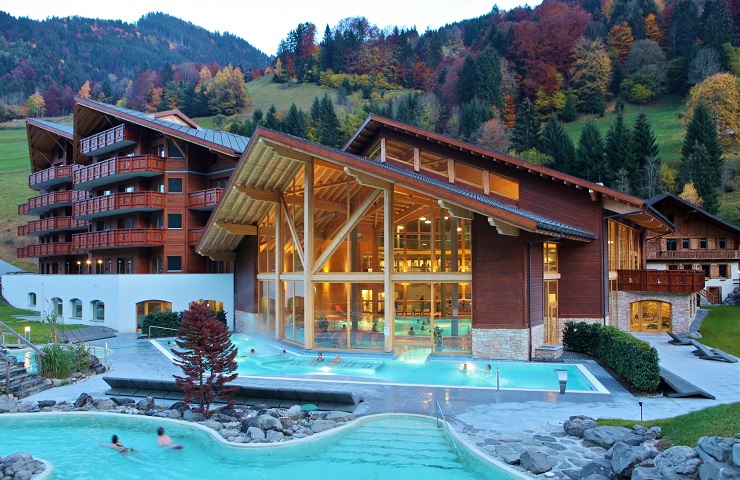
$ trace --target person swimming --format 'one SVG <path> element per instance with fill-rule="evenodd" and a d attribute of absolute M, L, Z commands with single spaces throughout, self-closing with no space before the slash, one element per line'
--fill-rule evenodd
<path fill-rule="evenodd" d="M 335 359 L 330 362 L 330 365 L 335 365 L 341 362 L 341 358 L 338 354 Z"/>
<path fill-rule="evenodd" d="M 105 446 L 105 447 L 113 449 L 122 454 L 126 454 L 136 451 L 132 448 L 125 447 L 121 441 L 119 440 L 118 436 L 114 434 L 109 445 L 105 445 L 101 442 L 99 442 L 101 446 Z"/>
<path fill-rule="evenodd" d="M 323 362 L 323 354 L 320 352 L 319 352 L 316 359 L 311 362 L 310 364 L 313 365 Z"/>
<path fill-rule="evenodd" d="M 174 444 L 171 438 L 165 432 L 163 427 L 159 427 L 157 430 L 157 436 L 158 434 L 157 442 L 160 446 L 170 448 L 176 450 L 182 449 L 182 446 Z"/>

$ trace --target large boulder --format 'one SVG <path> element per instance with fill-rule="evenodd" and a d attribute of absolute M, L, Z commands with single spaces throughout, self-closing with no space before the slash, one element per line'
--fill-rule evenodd
<path fill-rule="evenodd" d="M 271 443 L 275 443 L 280 442 L 284 440 L 285 436 L 282 432 L 271 430 L 267 431 L 265 437 L 267 441 Z"/>
<path fill-rule="evenodd" d="M 285 415 L 289 417 L 293 420 L 298 420 L 304 418 L 305 414 L 305 413 L 301 408 L 301 406 L 297 405 L 292 405 L 285 413 Z"/>
<path fill-rule="evenodd" d="M 608 426 L 600 426 L 589 429 L 584 432 L 583 438 L 595 444 L 607 449 L 614 445 L 618 439 L 632 432 L 630 429 L 624 427 Z"/>
<path fill-rule="evenodd" d="M 596 419 L 586 416 L 579 415 L 577 416 L 571 416 L 563 425 L 564 430 L 567 435 L 582 438 L 586 430 L 597 427 Z"/>
<path fill-rule="evenodd" d="M 355 416 L 351 413 L 340 411 L 330 411 L 323 415 L 323 419 L 328 420 L 332 420 L 339 423 L 345 423 L 353 420 Z"/>
<path fill-rule="evenodd" d="M 656 468 L 651 468 L 641 467 L 637 466 L 632 471 L 631 480 L 661 480 L 665 477 L 662 477 L 660 471 Z"/>
<path fill-rule="evenodd" d="M 83 392 L 74 403 L 74 407 L 77 408 L 83 408 L 92 405 L 94 400 L 93 397 L 88 394 Z"/>
<path fill-rule="evenodd" d="M 95 407 L 99 410 L 111 410 L 116 408 L 117 406 L 115 402 L 113 400 L 109 399 L 101 399 L 95 402 L 94 401 Z"/>
<path fill-rule="evenodd" d="M 329 430 L 336 427 L 337 423 L 332 420 L 326 420 L 320 419 L 313 422 L 311 426 L 311 430 L 315 433 L 323 432 L 324 431 Z"/>
<path fill-rule="evenodd" d="M 733 446 L 736 442 L 735 439 L 710 436 L 699 438 L 697 448 L 702 450 L 719 462 L 728 462 L 731 458 Z"/>
<path fill-rule="evenodd" d="M 692 478 L 696 478 L 698 474 L 698 468 L 702 462 L 696 450 L 687 446 L 674 446 L 658 454 L 654 459 L 654 465 L 659 471 L 661 475 L 667 478 L 672 478 L 677 475 Z"/>
<path fill-rule="evenodd" d="M 647 448 L 640 446 L 633 446 L 620 442 L 615 444 L 612 453 L 612 468 L 617 475 L 622 476 L 631 476 L 633 468 L 645 460 L 651 458 L 651 451 Z"/>
<path fill-rule="evenodd" d="M 611 480 L 615 479 L 616 475 L 612 468 L 612 462 L 603 458 L 598 458 L 593 461 L 583 466 L 580 472 L 580 478 L 586 478 L 592 475 L 598 475 L 606 477 Z"/>
<path fill-rule="evenodd" d="M 8 397 L 4 395 L 0 395 L 0 413 L 17 413 L 18 409 L 18 402 L 15 400 Z"/>
<path fill-rule="evenodd" d="M 253 441 L 260 441 L 265 439 L 265 433 L 260 429 L 256 427 L 250 427 L 246 430 L 247 438 L 248 438 Z"/>
<path fill-rule="evenodd" d="M 197 421 L 201 421 L 205 419 L 205 417 L 202 413 L 198 413 L 194 412 L 191 410 L 186 410 L 183 414 L 182 416 L 183 420 L 196 422 Z"/>
<path fill-rule="evenodd" d="M 136 404 L 136 408 L 141 411 L 145 412 L 151 410 L 155 407 L 155 400 L 151 397 L 150 396 L 141 400 Z"/>
<path fill-rule="evenodd" d="M 732 458 L 732 462 L 736 467 L 740 467 L 740 442 L 734 445 L 733 448 Z"/>
<path fill-rule="evenodd" d="M 526 450 L 520 455 L 520 465 L 527 470 L 536 475 L 552 470 L 552 466 L 546 455 L 542 453 Z"/>
<path fill-rule="evenodd" d="M 271 430 L 282 430 L 283 427 L 279 419 L 271 415 L 267 414 L 263 414 L 258 417 L 258 427 L 264 431 Z"/>

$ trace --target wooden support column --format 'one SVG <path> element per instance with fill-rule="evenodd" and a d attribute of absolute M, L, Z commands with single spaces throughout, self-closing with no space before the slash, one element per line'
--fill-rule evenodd
<path fill-rule="evenodd" d="M 285 304 L 284 297 L 285 291 L 283 283 L 280 277 L 283 271 L 284 254 L 283 227 L 282 229 L 283 217 L 283 210 L 281 204 L 275 205 L 275 301 L 275 333 L 277 339 L 283 339 L 285 330 L 284 324 L 285 318 Z M 266 249 L 269 253 L 269 244 Z M 266 295 L 269 297 L 269 290 Z M 293 323 L 295 329 L 295 320 Z"/>
<path fill-rule="evenodd" d="M 381 137 L 380 142 L 380 160 L 383 164 L 384 163 L 386 162 L 387 154 L 386 139 Z"/>
<path fill-rule="evenodd" d="M 391 279 L 393 271 L 393 231 L 394 227 L 393 216 L 394 194 L 393 189 L 389 189 L 383 191 L 384 197 L 384 260 L 385 264 L 384 271 L 384 310 L 386 334 L 385 335 L 385 352 L 393 352 L 393 332 L 395 332 L 395 305 L 394 286 Z"/>
<path fill-rule="evenodd" d="M 420 170 L 420 153 L 419 148 L 414 148 L 413 155 L 414 153 L 413 160 L 414 164 L 413 165 L 414 171 L 419 172 Z"/>
<path fill-rule="evenodd" d="M 314 349 L 314 327 L 315 323 L 314 312 L 314 289 L 312 280 L 313 276 L 314 242 L 314 213 L 313 209 L 314 189 L 314 166 L 312 162 L 305 164 L 304 169 L 304 249 L 303 253 L 304 271 L 304 328 L 305 348 L 310 349 Z M 295 248 L 301 248 L 298 243 Z"/>

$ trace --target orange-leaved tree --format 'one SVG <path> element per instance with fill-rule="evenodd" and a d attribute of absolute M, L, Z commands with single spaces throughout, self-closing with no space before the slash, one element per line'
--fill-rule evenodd
<path fill-rule="evenodd" d="M 228 329 L 225 325 L 217 320 L 215 315 L 203 301 L 191 305 L 190 310 L 184 310 L 175 343 L 181 350 L 172 350 L 176 358 L 174 363 L 183 370 L 183 376 L 175 376 L 176 384 L 185 394 L 185 402 L 196 403 L 200 406 L 193 410 L 209 416 L 211 404 L 217 396 L 226 400 L 232 399 L 239 387 L 227 387 L 226 384 L 237 378 L 236 348 L 231 341 Z"/>

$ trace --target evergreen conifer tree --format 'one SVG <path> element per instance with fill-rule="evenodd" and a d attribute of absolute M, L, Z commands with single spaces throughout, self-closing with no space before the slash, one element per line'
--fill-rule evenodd
<path fill-rule="evenodd" d="M 568 172 L 573 162 L 575 155 L 575 149 L 572 141 L 565 131 L 562 124 L 553 116 L 549 117 L 547 122 L 541 133 L 539 145 L 539 151 L 554 158 L 554 168 L 559 171 L 564 172 Z"/>
<path fill-rule="evenodd" d="M 705 0 L 704 7 L 701 17 L 701 38 L 705 47 L 713 48 L 719 52 L 723 51 L 723 44 L 728 43 L 737 47 L 737 33 L 728 10 L 726 0 Z"/>
<path fill-rule="evenodd" d="M 266 113 L 264 127 L 274 130 L 280 130 L 281 126 L 281 122 L 277 117 L 277 111 L 275 106 L 271 105 Z"/>
<path fill-rule="evenodd" d="M 538 147 L 538 135 L 540 128 L 540 123 L 537 118 L 536 114 L 536 110 L 532 102 L 526 97 L 520 104 L 517 109 L 516 118 L 512 136 L 512 148 L 518 152 L 524 152 Z"/>
<path fill-rule="evenodd" d="M 473 86 L 473 96 L 477 97 L 483 102 L 497 107 L 501 110 L 503 106 L 503 99 L 501 93 L 501 82 L 502 78 L 499 58 L 491 47 L 487 46 L 480 55 L 475 63 L 475 70 Z"/>
<path fill-rule="evenodd" d="M 630 133 L 624 121 L 623 111 L 624 107 L 622 102 L 618 100 L 616 108 L 616 116 L 607 132 L 605 144 L 605 151 L 606 163 L 605 168 L 606 174 L 604 183 L 608 186 L 614 186 L 617 172 L 623 169 L 628 171 L 628 165 L 630 161 Z M 629 184 L 623 181 L 622 185 Z"/>
<path fill-rule="evenodd" d="M 305 116 L 302 110 L 299 110 L 293 102 L 282 124 L 282 131 L 291 135 L 303 138 L 307 138 L 307 125 Z"/>
<path fill-rule="evenodd" d="M 478 129 L 480 125 L 493 117 L 493 111 L 490 105 L 486 104 L 476 97 L 470 101 L 465 103 L 460 106 L 460 120 L 458 136 L 464 140 L 468 139 L 472 133 Z"/>
<path fill-rule="evenodd" d="M 630 188 L 632 193 L 643 198 L 647 198 L 645 181 L 646 177 L 646 168 L 651 161 L 659 156 L 659 147 L 651 126 L 644 112 L 640 112 L 635 122 L 631 136 L 631 143 L 630 162 L 628 168 L 630 171 Z"/>
<path fill-rule="evenodd" d="M 341 146 L 341 134 L 340 125 L 331 100 L 326 93 L 320 103 L 318 124 L 319 140 L 321 144 L 331 147 L 337 148 Z M 313 106 L 312 113 L 313 115 Z"/>
<path fill-rule="evenodd" d="M 466 103 L 472 100 L 474 96 L 474 89 L 476 82 L 476 63 L 472 55 L 468 54 L 465 59 L 462 67 L 459 71 L 457 89 L 460 100 L 460 104 Z"/>
<path fill-rule="evenodd" d="M 575 96 L 571 93 L 567 93 L 565 104 L 561 113 L 560 114 L 560 119 L 566 123 L 574 121 L 577 117 L 576 100 Z"/>
<path fill-rule="evenodd" d="M 680 180 L 683 184 L 693 181 L 699 196 L 705 200 L 705 209 L 711 213 L 716 213 L 719 205 L 716 199 L 716 189 L 721 183 L 721 174 L 723 162 L 722 151 L 717 134 L 716 124 L 705 104 L 701 103 L 694 109 L 694 115 L 688 126 L 682 150 L 683 161 Z"/>
<path fill-rule="evenodd" d="M 570 173 L 579 177 L 595 182 L 603 182 L 606 173 L 604 170 L 604 144 L 601 133 L 593 120 L 586 123 L 580 135 L 575 160 Z"/>

